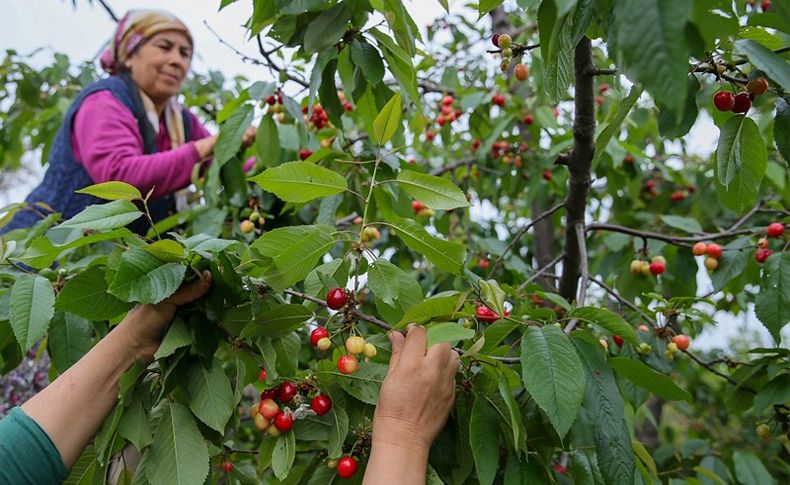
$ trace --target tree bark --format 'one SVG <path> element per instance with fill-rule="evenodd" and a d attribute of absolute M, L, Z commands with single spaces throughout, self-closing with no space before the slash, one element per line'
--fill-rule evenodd
<path fill-rule="evenodd" d="M 565 205 L 566 217 L 563 269 L 559 290 L 560 294 L 569 301 L 576 298 L 578 281 L 580 276 L 580 252 L 575 227 L 578 222 L 584 223 L 586 203 L 591 181 L 590 175 L 592 158 L 594 154 L 595 114 L 594 81 L 591 71 L 593 67 L 591 42 L 589 38 L 583 37 L 575 47 L 575 111 L 573 129 L 574 144 L 570 156 L 566 159 L 570 174 Z"/>

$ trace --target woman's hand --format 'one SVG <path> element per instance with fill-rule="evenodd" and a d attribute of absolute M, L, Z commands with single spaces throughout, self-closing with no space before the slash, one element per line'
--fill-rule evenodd
<path fill-rule="evenodd" d="M 257 131 L 257 127 L 251 125 L 245 132 L 242 138 L 242 148 L 246 148 L 252 145 L 255 141 Z"/>
<path fill-rule="evenodd" d="M 399 485 L 424 485 L 429 450 L 432 443 L 444 425 L 454 402 L 455 378 L 459 365 L 459 355 L 446 343 L 436 344 L 427 349 L 427 332 L 423 327 L 410 325 L 406 336 L 399 332 L 393 332 L 389 336 L 392 347 L 392 354 L 387 375 L 383 382 L 373 421 L 372 450 L 363 481 L 363 485 L 387 485 L 392 483 L 392 477 L 397 476 Z"/>
<path fill-rule="evenodd" d="M 195 147 L 199 155 L 200 160 L 203 160 L 213 155 L 214 149 L 219 135 L 212 135 L 205 138 L 195 141 Z"/>
<path fill-rule="evenodd" d="M 211 284 L 212 276 L 209 271 L 204 271 L 201 278 L 184 285 L 170 297 L 155 305 L 139 305 L 130 311 L 118 327 L 118 331 L 127 332 L 130 341 L 134 342 L 137 358 L 148 364 L 153 361 L 153 357 L 161 342 L 163 332 L 168 324 L 173 318 L 177 307 L 199 299 L 207 292 Z"/>

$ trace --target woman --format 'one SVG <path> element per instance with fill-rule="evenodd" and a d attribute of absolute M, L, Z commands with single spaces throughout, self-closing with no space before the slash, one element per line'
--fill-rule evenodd
<path fill-rule="evenodd" d="M 117 180 L 131 184 L 145 194 L 153 190 L 149 207 L 154 223 L 176 211 L 175 192 L 189 185 L 193 168 L 212 156 L 217 137 L 209 133 L 196 116 L 180 105 L 176 98 L 190 68 L 194 45 L 190 31 L 181 21 L 167 12 L 152 10 L 135 10 L 128 13 L 119 21 L 110 45 L 101 57 L 101 66 L 111 75 L 88 86 L 79 94 L 68 110 L 50 152 L 44 180 L 25 199 L 31 209 L 19 211 L 7 226 L 0 228 L 0 235 L 10 230 L 32 226 L 45 214 L 44 206 L 60 213 L 63 219 L 70 218 L 91 204 L 104 202 L 91 196 L 74 193 L 79 189 L 96 183 Z M 48 360 L 45 354 L 36 362 L 34 350 L 18 368 L 0 380 L 0 418 L 10 407 L 25 401 L 47 383 Z M 148 230 L 147 220 L 141 219 L 128 227 L 140 234 Z M 250 127 L 241 142 L 247 147 L 254 141 L 255 127 Z"/>
<path fill-rule="evenodd" d="M 90 84 L 79 94 L 67 112 L 64 122 L 56 136 L 48 160 L 48 168 L 43 181 L 25 198 L 29 206 L 41 201 L 67 220 L 88 206 L 102 201 L 91 196 L 74 193 L 78 189 L 97 183 L 115 180 L 131 184 L 145 194 L 153 190 L 149 207 L 155 222 L 175 212 L 175 192 L 189 185 L 193 167 L 212 156 L 217 139 L 217 135 L 211 135 L 195 116 L 177 102 L 176 98 L 190 68 L 194 45 L 189 29 L 171 13 L 155 10 L 134 10 L 126 14 L 119 22 L 110 45 L 101 58 L 101 65 L 111 76 Z M 35 210 L 21 210 L 0 233 L 32 225 L 40 219 L 42 206 L 38 205 Z M 243 146 L 249 146 L 254 140 L 255 129 L 251 127 L 244 136 Z M 147 228 L 141 219 L 133 230 L 143 233 Z"/>

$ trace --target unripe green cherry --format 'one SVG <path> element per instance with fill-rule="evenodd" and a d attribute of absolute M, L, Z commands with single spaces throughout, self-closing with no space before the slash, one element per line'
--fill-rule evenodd
<path fill-rule="evenodd" d="M 508 58 L 512 56 L 512 50 L 509 48 L 503 48 L 501 53 L 504 58 Z"/>
<path fill-rule="evenodd" d="M 509 48 L 511 44 L 512 40 L 510 36 L 507 34 L 501 34 L 498 39 L 498 43 L 499 47 L 503 49 L 503 50 Z"/>

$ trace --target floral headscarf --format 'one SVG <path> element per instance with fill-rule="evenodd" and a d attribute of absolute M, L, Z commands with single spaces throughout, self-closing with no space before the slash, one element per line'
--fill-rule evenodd
<path fill-rule="evenodd" d="M 155 34 L 165 31 L 178 31 L 186 35 L 190 43 L 194 48 L 194 42 L 190 32 L 186 25 L 171 13 L 161 10 L 146 9 L 129 11 L 119 20 L 112 39 L 100 59 L 101 67 L 107 72 L 114 75 L 122 72 L 125 60 L 134 52 L 136 48 Z M 185 134 L 181 112 L 181 107 L 174 97 L 168 102 L 163 113 L 172 148 L 176 148 L 185 142 Z M 148 118 L 154 130 L 158 133 L 160 124 L 160 115 L 156 110 L 153 102 L 144 91 L 140 90 L 140 94 Z"/>

